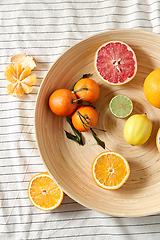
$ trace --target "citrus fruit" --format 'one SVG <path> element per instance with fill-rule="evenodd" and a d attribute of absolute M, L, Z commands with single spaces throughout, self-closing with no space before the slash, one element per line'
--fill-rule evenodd
<path fill-rule="evenodd" d="M 75 84 L 74 89 L 74 93 L 76 94 L 77 98 L 82 98 L 84 99 L 80 100 L 81 102 L 86 101 L 90 103 L 91 103 L 95 102 L 98 98 L 99 96 L 99 92 L 100 92 L 98 84 L 93 80 L 88 78 L 83 78 L 81 79 Z"/>
<path fill-rule="evenodd" d="M 46 172 L 45 173 L 41 173 L 34 176 L 30 181 L 28 187 L 28 195 L 29 199 L 34 206 L 41 210 L 47 211 L 52 210 L 58 207 L 62 202 L 64 197 L 64 193 L 61 189 L 53 180 L 50 175 Z"/>
<path fill-rule="evenodd" d="M 120 41 L 110 41 L 99 47 L 95 55 L 95 69 L 98 76 L 106 83 L 113 85 L 121 85 L 126 83 L 133 79 L 136 74 L 137 70 L 137 63 L 136 56 L 132 48 L 125 43 L 124 43 Z"/>
<path fill-rule="evenodd" d="M 145 96 L 148 102 L 153 106 L 157 108 L 160 108 L 160 68 L 158 69 L 157 69 L 151 72 L 146 78 L 144 82 L 144 86 L 143 87 Z"/>
<path fill-rule="evenodd" d="M 83 132 L 90 131 L 90 127 L 95 127 L 98 121 L 98 115 L 96 111 L 93 107 L 89 106 L 81 106 L 76 109 L 76 110 L 72 115 L 72 121 L 73 125 L 78 131 Z"/>
<path fill-rule="evenodd" d="M 110 190 L 114 190 L 120 188 L 127 180 L 130 174 L 130 168 L 127 160 L 120 154 L 116 152 L 108 151 L 107 152 L 103 152 L 98 155 L 93 162 L 91 172 L 92 170 L 92 176 L 96 184 L 104 189 Z"/>
<path fill-rule="evenodd" d="M 29 93 L 33 90 L 31 86 L 35 84 L 36 82 L 36 76 L 34 75 L 30 75 L 31 69 L 28 65 L 24 69 L 20 63 L 15 63 L 13 64 L 9 64 L 6 68 L 4 75 L 5 76 L 7 81 L 11 82 L 11 83 L 7 85 L 7 92 L 13 96 L 16 97 L 21 97 L 25 91 L 25 93 Z"/>
<path fill-rule="evenodd" d="M 115 96 L 110 100 L 109 107 L 110 112 L 116 117 L 119 118 L 124 118 L 128 117 L 131 113 L 133 109 L 133 104 L 131 100 L 131 99 L 124 95 L 117 95 Z"/>
<path fill-rule="evenodd" d="M 67 89 L 58 89 L 51 94 L 49 98 L 49 106 L 53 113 L 60 116 L 67 116 L 73 113 L 77 106 L 77 98 L 75 94 L 69 90 Z"/>
<path fill-rule="evenodd" d="M 144 144 L 149 138 L 151 134 L 152 130 L 152 124 L 150 120 L 148 118 L 146 114 L 135 114 L 128 118 L 124 126 L 123 132 L 125 140 L 130 144 L 136 146 Z"/>
<path fill-rule="evenodd" d="M 156 136 L 156 143 L 159 153 L 160 151 L 160 127 L 159 129 Z"/>

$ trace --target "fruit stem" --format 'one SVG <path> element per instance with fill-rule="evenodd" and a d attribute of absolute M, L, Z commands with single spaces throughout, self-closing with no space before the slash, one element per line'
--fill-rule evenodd
<path fill-rule="evenodd" d="M 72 103 L 73 103 L 85 98 L 86 97 L 81 97 L 81 98 L 73 100 L 72 99 Z"/>
<path fill-rule="evenodd" d="M 81 88 L 75 91 L 72 91 L 72 93 L 75 93 L 85 90 L 87 91 L 89 89 L 86 87 L 82 88 Z"/>
<path fill-rule="evenodd" d="M 89 126 L 89 122 L 87 121 L 88 117 L 86 119 L 85 115 L 84 117 L 78 110 L 77 113 L 81 121 L 84 126 L 85 130 L 87 126 L 90 130 L 92 129 L 96 129 L 101 131 L 106 132 L 106 130 L 102 129 L 101 129 L 94 127 Z M 83 120 L 83 118 L 86 122 L 86 124 Z"/>

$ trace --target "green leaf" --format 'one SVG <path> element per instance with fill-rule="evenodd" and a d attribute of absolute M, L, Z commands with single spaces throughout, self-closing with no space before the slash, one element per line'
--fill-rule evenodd
<path fill-rule="evenodd" d="M 88 78 L 91 74 L 89 72 L 88 74 L 84 74 L 79 80 L 75 82 L 73 86 L 72 86 L 70 90 L 73 91 L 74 89 L 75 84 L 80 80 L 84 78 Z"/>
<path fill-rule="evenodd" d="M 101 146 L 101 147 L 105 149 L 105 143 L 97 137 L 97 135 L 93 130 L 91 127 L 91 131 L 93 136 L 97 142 L 97 144 Z"/>
<path fill-rule="evenodd" d="M 76 136 L 71 134 L 65 130 L 64 130 L 68 139 L 70 139 L 81 145 L 83 145 L 83 142 L 79 141 L 79 138 Z"/>
<path fill-rule="evenodd" d="M 75 140 L 81 145 L 84 145 L 82 138 L 81 132 L 76 129 L 73 125 L 71 118 L 68 116 L 66 118 L 68 123 L 69 123 L 75 135 L 69 134 L 73 136 L 72 137 L 74 136 L 74 140 L 73 138 L 72 140 L 76 141 Z M 71 140 L 71 137 L 72 136 L 69 136 L 68 139 L 70 137 Z"/>

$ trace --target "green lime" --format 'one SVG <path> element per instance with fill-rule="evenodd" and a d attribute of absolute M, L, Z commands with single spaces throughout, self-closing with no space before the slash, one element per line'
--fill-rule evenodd
<path fill-rule="evenodd" d="M 116 95 L 116 96 L 112 98 L 109 104 L 109 107 L 110 111 L 115 117 L 120 118 L 125 118 L 129 116 L 132 112 L 133 108 L 133 104 L 131 100 L 131 99 L 124 95 Z"/>

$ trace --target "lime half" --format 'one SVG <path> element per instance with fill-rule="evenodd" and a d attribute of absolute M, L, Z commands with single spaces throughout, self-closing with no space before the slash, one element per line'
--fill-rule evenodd
<path fill-rule="evenodd" d="M 124 95 L 116 95 L 116 96 L 112 98 L 109 104 L 109 107 L 110 111 L 115 117 L 120 118 L 125 118 L 129 116 L 132 112 L 133 108 L 133 104 L 130 98 Z"/>

